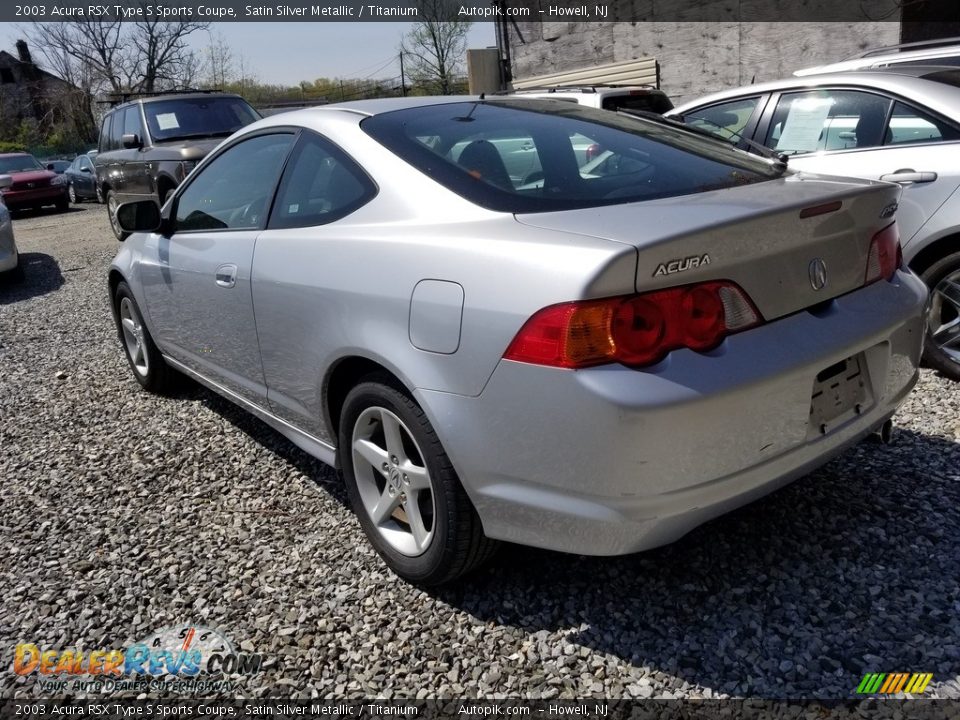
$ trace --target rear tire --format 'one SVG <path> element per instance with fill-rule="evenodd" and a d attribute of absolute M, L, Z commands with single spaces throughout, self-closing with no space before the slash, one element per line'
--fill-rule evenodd
<path fill-rule="evenodd" d="M 433 428 L 420 406 L 405 393 L 394 387 L 389 376 L 372 376 L 352 389 L 345 400 L 341 416 L 339 436 L 343 474 L 353 508 L 370 542 L 386 563 L 397 575 L 413 583 L 428 586 L 449 582 L 471 571 L 492 557 L 499 543 L 484 536 L 480 521 Z"/>
<path fill-rule="evenodd" d="M 116 325 L 122 348 L 136 380 L 145 389 L 154 393 L 167 394 L 176 389 L 179 374 L 167 365 L 144 324 L 139 307 L 128 285 L 121 281 L 118 285 L 114 296 Z"/>
<path fill-rule="evenodd" d="M 936 262 L 924 271 L 921 277 L 930 289 L 931 296 L 927 320 L 927 331 L 923 361 L 929 367 L 936 370 L 951 380 L 960 381 L 960 251 L 947 256 Z"/>
<path fill-rule="evenodd" d="M 115 194 L 112 190 L 108 190 L 106 194 L 106 198 L 108 217 L 113 232 L 117 240 L 122 242 L 128 238 L 130 233 L 123 231 L 120 226 L 117 216 L 117 212 L 119 205 Z"/>

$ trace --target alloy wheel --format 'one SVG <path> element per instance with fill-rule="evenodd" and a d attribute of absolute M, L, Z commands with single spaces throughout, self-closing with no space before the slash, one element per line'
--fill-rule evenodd
<path fill-rule="evenodd" d="M 122 232 L 117 215 L 119 205 L 115 197 L 111 194 L 109 194 L 107 200 L 107 205 L 109 220 L 114 233 L 119 239 L 122 235 Z"/>
<path fill-rule="evenodd" d="M 409 429 L 397 415 L 382 407 L 372 406 L 362 412 L 354 425 L 351 446 L 356 483 L 363 505 L 379 534 L 397 552 L 412 557 L 420 555 L 427 550 L 434 536 L 435 508 L 433 484 L 422 453 Z"/>
<path fill-rule="evenodd" d="M 928 314 L 928 325 L 930 337 L 935 346 L 956 363 L 960 364 L 960 271 L 956 271 L 940 280 L 934 288 L 932 294 Z"/>
<path fill-rule="evenodd" d="M 146 347 L 142 321 L 133 303 L 129 297 L 124 297 L 121 301 L 119 311 L 125 349 L 136 372 L 143 377 L 147 377 L 149 370 L 149 362 Z"/>
<path fill-rule="evenodd" d="M 68 187 L 68 195 L 70 203 L 77 204 L 77 198 L 74 186 L 72 183 Z"/>

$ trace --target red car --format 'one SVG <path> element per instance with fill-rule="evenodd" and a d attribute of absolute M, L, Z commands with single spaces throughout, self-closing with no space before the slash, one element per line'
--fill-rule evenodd
<path fill-rule="evenodd" d="M 65 177 L 43 167 L 32 155 L 25 153 L 0 154 L 0 174 L 9 174 L 13 180 L 12 186 L 0 191 L 4 202 L 11 211 L 28 208 L 39 208 L 46 205 L 55 205 L 59 211 L 65 211 L 69 208 L 68 183 Z"/>

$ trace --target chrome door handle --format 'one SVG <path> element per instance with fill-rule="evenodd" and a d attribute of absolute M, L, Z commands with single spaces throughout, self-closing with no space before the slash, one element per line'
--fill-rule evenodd
<path fill-rule="evenodd" d="M 238 267 L 233 264 L 225 264 L 218 267 L 216 271 L 216 282 L 218 286 L 226 288 L 231 288 L 235 286 Z"/>
<path fill-rule="evenodd" d="M 900 169 L 890 174 L 881 175 L 879 179 L 883 181 L 905 184 L 921 183 L 932 182 L 936 180 L 938 176 L 936 172 L 928 171 L 917 172 L 912 169 Z"/>

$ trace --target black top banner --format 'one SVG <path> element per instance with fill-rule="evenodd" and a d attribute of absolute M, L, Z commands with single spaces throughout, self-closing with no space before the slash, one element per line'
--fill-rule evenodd
<path fill-rule="evenodd" d="M 818 22 L 899 22 L 903 20 L 930 22 L 960 21 L 960 5 L 954 0 L 859 0 L 855 2 L 838 2 L 834 0 L 611 0 L 607 2 L 584 2 L 580 0 L 358 0 L 291 0 L 261 3 L 235 0 L 171 0 L 167 2 L 150 2 L 143 0 L 108 0 L 102 5 L 83 0 L 37 0 L 11 3 L 5 0 L 0 7 L 0 22 L 121 21 L 264 22 L 408 22 L 420 20 L 506 22 Z"/>

